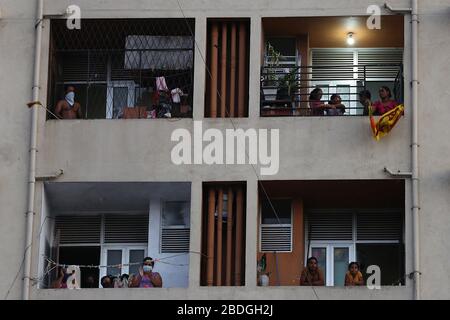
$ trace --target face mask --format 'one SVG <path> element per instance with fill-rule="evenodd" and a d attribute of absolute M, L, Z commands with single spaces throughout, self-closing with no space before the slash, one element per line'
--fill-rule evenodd
<path fill-rule="evenodd" d="M 74 104 L 75 93 L 73 92 L 68 92 L 65 97 L 65 99 L 68 103 L 71 106 L 75 105 Z"/>
<path fill-rule="evenodd" d="M 153 268 L 152 266 L 148 265 L 144 265 L 143 267 L 143 271 L 146 272 L 151 272 Z"/>

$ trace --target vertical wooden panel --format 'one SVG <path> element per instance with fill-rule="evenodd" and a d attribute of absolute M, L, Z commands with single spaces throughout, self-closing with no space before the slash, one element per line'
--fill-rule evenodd
<path fill-rule="evenodd" d="M 245 113 L 245 99 L 247 95 L 245 91 L 246 83 L 246 66 L 247 62 L 246 55 L 246 44 L 247 32 L 245 23 L 241 22 L 239 28 L 239 60 L 238 81 L 239 85 L 238 86 L 238 117 L 244 117 Z"/>
<path fill-rule="evenodd" d="M 233 240 L 232 242 L 233 230 L 233 192 L 232 187 L 228 188 L 227 205 L 227 242 L 226 265 L 226 285 L 231 286 L 232 263 L 232 248 Z"/>
<path fill-rule="evenodd" d="M 220 94 L 221 98 L 220 109 L 220 117 L 225 119 L 226 113 L 227 91 L 227 86 L 226 88 L 227 80 L 227 68 L 226 70 L 227 64 L 227 24 L 225 21 L 222 25 L 221 58 L 221 89 Z"/>
<path fill-rule="evenodd" d="M 217 244 L 216 261 L 216 285 L 221 287 L 222 283 L 222 226 L 223 220 L 222 222 L 223 208 L 223 190 L 221 187 L 218 192 L 218 200 L 217 209 L 218 213 L 217 222 L 217 236 L 216 240 Z"/>
<path fill-rule="evenodd" d="M 217 23 L 213 22 L 211 32 L 211 64 L 210 71 L 211 69 L 210 102 L 210 115 L 213 119 L 217 117 L 217 96 L 218 84 L 217 86 L 218 78 L 218 35 L 219 37 L 218 27 Z"/>
<path fill-rule="evenodd" d="M 235 263 L 235 285 L 238 286 L 242 285 L 241 280 L 242 257 L 243 237 L 243 192 L 242 187 L 238 187 L 236 195 L 236 240 Z"/>
<path fill-rule="evenodd" d="M 214 278 L 214 231 L 215 209 L 215 191 L 212 187 L 209 191 L 208 204 L 208 223 L 207 246 L 207 285 L 212 287 Z"/>
<path fill-rule="evenodd" d="M 231 29 L 231 46 L 230 53 L 231 57 L 230 62 L 230 90 L 229 109 L 230 107 L 229 113 L 229 117 L 234 117 L 235 113 L 236 93 L 236 67 L 237 63 L 236 58 L 236 51 L 237 27 L 235 23 L 233 23 Z"/>

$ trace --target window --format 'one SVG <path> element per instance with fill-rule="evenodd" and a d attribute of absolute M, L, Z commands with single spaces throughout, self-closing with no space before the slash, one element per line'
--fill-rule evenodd
<path fill-rule="evenodd" d="M 178 253 L 189 252 L 190 234 L 190 203 L 182 201 L 168 201 L 163 204 L 161 230 L 160 253 Z"/>
<path fill-rule="evenodd" d="M 100 280 L 102 276 L 107 275 L 135 274 L 139 271 L 139 267 L 147 253 L 148 233 L 149 222 L 147 214 L 103 214 L 101 215 L 67 215 L 55 217 L 55 245 L 57 252 L 52 257 L 55 261 L 59 259 L 60 263 L 80 265 L 96 265 L 109 266 L 106 268 L 102 268 L 98 271 L 90 268 L 82 268 L 82 288 L 86 283 L 86 278 L 91 275 Z"/>
<path fill-rule="evenodd" d="M 363 276 L 366 276 L 365 269 L 371 265 L 378 265 L 381 270 L 381 285 L 404 285 L 403 221 L 400 210 L 382 210 L 332 211 L 314 210 L 308 212 L 305 227 L 307 257 L 315 256 L 318 260 L 319 266 L 324 272 L 327 286 L 343 286 L 348 264 L 353 261 L 359 261 Z"/>
<path fill-rule="evenodd" d="M 292 200 L 270 200 L 272 201 L 263 200 L 261 207 L 261 216 L 260 239 L 260 252 L 292 252 Z"/>
<path fill-rule="evenodd" d="M 120 276 L 125 273 L 130 275 L 133 274 L 135 275 L 139 273 L 139 268 L 143 261 L 146 255 L 147 249 L 147 245 L 141 245 L 139 246 L 104 246 L 103 249 L 102 261 L 102 265 L 106 265 L 109 267 L 100 269 L 100 278 L 106 275 Z"/>

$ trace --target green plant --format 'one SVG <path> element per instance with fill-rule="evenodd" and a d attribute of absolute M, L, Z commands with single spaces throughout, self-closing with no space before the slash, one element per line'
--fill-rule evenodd
<path fill-rule="evenodd" d="M 269 41 L 267 44 L 266 65 L 266 74 L 266 78 L 269 82 L 273 84 L 277 79 L 275 69 L 280 66 L 280 63 L 281 53 L 274 48 Z"/>
<path fill-rule="evenodd" d="M 299 67 L 296 67 L 291 69 L 290 68 L 289 72 L 285 73 L 283 77 L 279 80 L 278 85 L 280 89 L 285 95 L 289 97 L 293 100 L 295 91 L 298 85 L 298 75 Z"/>

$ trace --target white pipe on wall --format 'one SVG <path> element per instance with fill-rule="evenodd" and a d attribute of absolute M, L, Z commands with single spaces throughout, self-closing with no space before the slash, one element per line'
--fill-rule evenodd
<path fill-rule="evenodd" d="M 412 187 L 412 212 L 413 234 L 413 249 L 414 253 L 413 262 L 413 270 L 411 274 L 414 280 L 414 300 L 421 300 L 421 283 L 420 260 L 419 215 L 420 206 L 419 199 L 419 171 L 418 152 L 419 148 L 418 133 L 418 87 L 419 83 L 418 70 L 418 0 L 411 0 L 411 8 L 393 8 L 385 3 L 385 7 L 392 12 L 401 13 L 407 12 L 411 14 L 411 69 L 411 94 L 412 124 L 411 149 L 411 163 L 412 169 L 411 173 Z"/>
<path fill-rule="evenodd" d="M 419 202 L 419 174 L 418 151 L 419 147 L 418 138 L 418 84 L 419 86 L 418 74 L 418 0 L 412 0 L 411 24 L 412 32 L 412 113 L 412 141 L 411 145 L 412 151 L 412 199 L 413 205 L 412 209 L 413 223 L 414 251 L 414 280 L 415 284 L 414 297 L 416 300 L 420 300 L 421 286 L 420 259 L 419 216 L 420 205 Z"/>
<path fill-rule="evenodd" d="M 28 179 L 28 193 L 26 219 L 26 235 L 24 265 L 24 275 L 22 293 L 22 300 L 29 300 L 30 286 L 32 243 L 33 238 L 34 208 L 35 199 L 36 167 L 37 139 L 37 128 L 39 103 L 40 81 L 41 44 L 42 40 L 43 16 L 43 0 L 37 0 L 37 6 L 35 32 L 36 36 L 34 58 L 33 88 L 32 89 L 31 121 L 30 144 L 29 172 Z"/>

